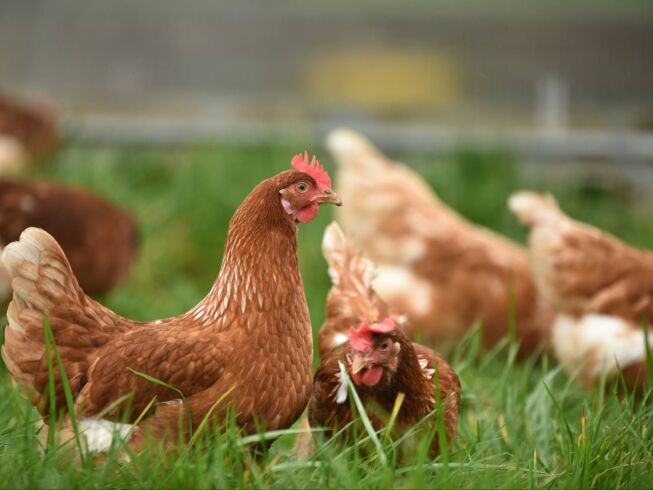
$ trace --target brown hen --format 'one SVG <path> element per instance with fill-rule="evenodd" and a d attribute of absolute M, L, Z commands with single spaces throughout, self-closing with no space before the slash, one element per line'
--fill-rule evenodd
<path fill-rule="evenodd" d="M 155 399 L 155 404 L 138 427 L 117 427 L 121 436 L 134 431 L 129 445 L 139 450 L 148 434 L 171 441 L 170 432 L 182 428 L 188 433 L 197 426 L 222 396 L 224 402 L 212 412 L 212 421 L 220 425 L 229 406 L 233 408 L 237 422 L 248 433 L 259 427 L 271 430 L 289 427 L 303 411 L 310 396 L 312 355 L 313 351 L 310 320 L 297 259 L 297 222 L 308 222 L 316 215 L 319 203 L 341 204 L 324 169 L 299 157 L 293 159 L 293 169 L 259 183 L 244 201 L 231 220 L 220 273 L 210 292 L 198 305 L 180 316 L 143 323 L 125 319 L 87 297 L 79 286 L 65 256 L 55 239 L 41 229 L 31 228 L 22 233 L 20 241 L 6 247 L 2 259 L 11 276 L 14 295 L 8 311 L 8 321 L 2 355 L 12 376 L 22 385 L 34 391 L 34 402 L 44 414 L 48 412 L 47 393 L 48 375 L 43 336 L 43 320 L 47 316 L 62 357 L 89 450 L 100 451 L 111 445 L 111 421 L 115 421 L 119 410 L 112 410 L 99 421 L 92 418 L 125 396 L 131 396 L 130 423 Z M 64 405 L 63 389 L 57 375 L 57 406 Z M 173 386 L 174 390 L 147 379 L 143 374 Z"/>
<path fill-rule="evenodd" d="M 133 217 L 95 195 L 85 191 L 52 183 L 35 181 L 19 182 L 0 179 L 0 247 L 19 239 L 21 232 L 30 226 L 44 229 L 55 238 L 63 250 L 82 289 L 89 294 L 99 294 L 110 290 L 127 274 L 138 246 L 138 235 Z M 7 299 L 11 293 L 10 279 L 3 270 L 0 276 L 0 299 Z"/>
<path fill-rule="evenodd" d="M 333 284 L 327 300 L 327 318 L 320 332 L 319 351 L 325 353 L 314 377 L 313 392 L 309 406 L 309 420 L 312 427 L 326 427 L 329 435 L 347 426 L 356 416 L 348 399 L 346 377 L 352 378 L 355 388 L 375 429 L 379 430 L 385 427 L 398 395 L 403 394 L 404 398 L 396 420 L 396 429 L 402 433 L 430 414 L 433 418 L 425 425 L 430 428 L 437 419 L 434 415 L 435 408 L 441 408 L 447 441 L 451 442 L 455 436 L 460 408 L 460 385 L 457 375 L 441 356 L 430 349 L 412 342 L 400 327 L 396 326 L 401 317 L 391 314 L 387 306 L 376 294 L 371 285 L 374 273 L 373 264 L 354 252 L 353 245 L 348 242 L 337 224 L 332 223 L 325 233 L 323 246 Z M 435 436 L 432 446 L 433 456 L 438 453 L 439 441 Z"/>
<path fill-rule="evenodd" d="M 647 350 L 642 324 L 649 325 L 653 315 L 653 252 L 636 249 L 601 230 L 568 217 L 561 211 L 552 197 L 529 192 L 519 192 L 510 197 L 509 206 L 522 222 L 531 228 L 529 240 L 532 265 L 541 291 L 558 312 L 552 331 L 552 347 L 561 363 L 570 374 L 578 373 L 580 382 L 589 387 L 596 385 L 604 374 L 610 378 L 623 369 L 625 380 L 632 386 L 640 384 L 647 379 L 646 352 L 653 344 L 653 331 L 649 331 L 649 346 Z"/>
<path fill-rule="evenodd" d="M 486 343 L 493 344 L 508 333 L 509 325 L 514 322 L 522 353 L 531 352 L 547 339 L 551 316 L 549 309 L 540 299 L 524 248 L 489 230 L 469 222 L 439 200 L 431 188 L 415 172 L 403 165 L 391 162 L 360 134 L 350 130 L 341 129 L 332 132 L 327 139 L 327 145 L 339 164 L 339 189 L 348 206 L 337 214 L 345 229 L 356 241 L 366 255 L 377 264 L 377 276 L 373 285 L 379 295 L 393 307 L 407 315 L 416 332 L 429 340 L 438 340 L 449 336 L 458 337 L 476 321 L 481 323 Z"/>

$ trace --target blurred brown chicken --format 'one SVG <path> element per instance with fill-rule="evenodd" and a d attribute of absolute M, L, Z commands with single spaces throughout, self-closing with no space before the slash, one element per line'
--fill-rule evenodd
<path fill-rule="evenodd" d="M 95 195 L 85 191 L 52 183 L 31 181 L 19 182 L 0 179 L 0 248 L 20 238 L 21 232 L 29 227 L 39 227 L 53 235 L 63 249 L 82 288 L 90 294 L 98 294 L 110 290 L 127 272 L 136 252 L 138 237 L 135 224 L 131 216 Z M 11 290 L 9 279 L 2 268 L 0 290 L 2 299 L 7 299 Z"/>
<path fill-rule="evenodd" d="M 524 249 L 495 233 L 469 222 L 439 200 L 433 191 L 415 172 L 400 164 L 391 162 L 360 134 L 350 130 L 340 129 L 329 134 L 327 145 L 339 164 L 339 189 L 347 205 L 337 214 L 347 233 L 354 237 L 364 252 L 378 267 L 373 289 L 396 310 L 407 314 L 416 331 L 429 340 L 439 339 L 449 336 L 458 337 L 476 321 L 481 322 L 486 343 L 492 344 L 508 333 L 510 324 L 514 322 L 523 353 L 531 352 L 547 339 L 552 312 L 540 299 Z"/>
<path fill-rule="evenodd" d="M 653 252 L 633 248 L 605 232 L 589 225 L 572 220 L 561 211 L 552 197 L 529 192 L 519 192 L 510 197 L 509 206 L 522 222 L 531 228 L 529 240 L 532 263 L 541 292 L 558 312 L 552 331 L 552 346 L 559 360 L 570 374 L 578 372 L 579 380 L 588 387 L 596 385 L 604 375 L 610 378 L 622 370 L 627 383 L 632 386 L 642 383 L 647 379 L 646 356 L 653 342 L 653 331 L 649 331 L 649 349 L 646 348 L 643 324 L 649 325 L 653 315 Z"/>
<path fill-rule="evenodd" d="M 327 318 L 320 331 L 318 346 L 322 359 L 314 378 L 313 390 L 308 412 L 311 427 L 326 427 L 330 435 L 346 427 L 356 416 L 348 399 L 346 376 L 350 377 L 370 419 L 376 430 L 383 429 L 399 395 L 404 399 L 397 414 L 396 427 L 403 434 L 421 420 L 440 408 L 446 439 L 449 444 L 455 436 L 460 408 L 460 381 L 451 367 L 439 354 L 428 348 L 412 342 L 400 326 L 401 317 L 391 312 L 388 307 L 377 295 L 371 285 L 374 272 L 374 264 L 356 253 L 337 224 L 333 223 L 325 231 L 323 246 L 324 254 L 329 264 L 329 273 L 333 284 L 327 300 Z M 439 452 L 439 440 L 437 436 L 432 443 L 433 457 Z M 434 416 L 426 426 L 431 426 L 436 421 Z"/>
<path fill-rule="evenodd" d="M 0 172 L 20 167 L 30 160 L 41 157 L 51 151 L 54 147 L 58 138 L 55 114 L 51 108 L 35 104 L 27 105 L 14 100 L 8 96 L 0 93 Z"/>

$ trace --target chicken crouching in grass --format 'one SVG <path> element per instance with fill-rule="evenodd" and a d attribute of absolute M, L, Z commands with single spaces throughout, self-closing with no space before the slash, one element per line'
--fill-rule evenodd
<path fill-rule="evenodd" d="M 297 258 L 297 223 L 307 223 L 315 217 L 320 203 L 342 204 L 332 189 L 328 174 L 314 159 L 310 164 L 306 155 L 293 158 L 292 168 L 258 184 L 236 211 L 230 223 L 221 269 L 217 279 L 207 296 L 188 312 L 177 317 L 143 323 L 123 318 L 84 295 L 58 242 L 41 229 L 30 228 L 4 250 L 2 260 L 12 278 L 13 298 L 7 313 L 8 323 L 1 355 L 15 380 L 34 394 L 34 402 L 44 416 L 49 415 L 48 370 L 44 340 L 44 319 L 49 321 L 74 399 L 74 411 L 91 451 L 102 451 L 111 444 L 111 424 L 118 421 L 125 403 L 119 404 L 97 421 L 95 417 L 128 396 L 131 408 L 127 422 L 134 423 L 141 413 L 146 415 L 137 426 L 115 426 L 135 451 L 141 449 L 148 436 L 176 442 L 180 427 L 187 437 L 210 412 L 212 423 L 221 424 L 229 406 L 245 433 L 288 428 L 299 417 L 310 399 L 313 346 L 310 320 Z M 65 408 L 64 385 L 56 371 L 56 407 Z"/>
<path fill-rule="evenodd" d="M 647 358 L 653 354 L 653 331 L 650 326 L 653 319 L 653 252 L 633 248 L 605 232 L 589 225 L 575 221 L 564 214 L 551 196 L 528 192 L 519 192 L 510 197 L 509 207 L 530 229 L 529 243 L 532 263 L 540 289 L 557 312 L 552 331 L 552 346 L 556 356 L 569 374 L 577 374 L 580 382 L 588 387 L 597 386 L 603 377 L 612 378 L 621 373 L 629 387 L 641 386 L 648 378 Z"/>
<path fill-rule="evenodd" d="M 313 391 L 309 407 L 309 422 L 312 427 L 325 427 L 330 435 L 344 428 L 357 416 L 349 397 L 347 380 L 351 379 L 375 430 L 385 428 L 398 396 L 404 396 L 394 426 L 403 433 L 426 417 L 431 417 L 425 424 L 426 428 L 437 428 L 439 412 L 448 444 L 455 437 L 460 406 L 460 382 L 452 367 L 432 350 L 412 342 L 398 325 L 401 318 L 389 310 L 387 306 L 376 294 L 371 285 L 374 274 L 373 264 L 356 253 L 335 222 L 326 230 L 323 246 L 333 284 L 327 303 L 327 318 L 319 336 L 319 349 L 322 354 L 322 361 L 314 377 Z M 439 438 L 436 433 L 431 448 L 433 456 L 439 452 Z"/>

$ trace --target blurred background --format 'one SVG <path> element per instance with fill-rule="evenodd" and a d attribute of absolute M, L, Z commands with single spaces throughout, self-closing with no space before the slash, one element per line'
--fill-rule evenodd
<path fill-rule="evenodd" d="M 377 0 L 255 1 L 225 2 L 204 0 L 172 1 L 1 0 L 0 5 L 0 96 L 30 108 L 34 117 L 21 118 L 0 110 L 0 132 L 23 142 L 29 159 L 41 163 L 30 167 L 26 177 L 46 178 L 93 190 L 134 214 L 142 237 L 140 258 L 126 283 L 108 298 L 109 305 L 141 318 L 174 313 L 193 304 L 213 280 L 228 218 L 256 182 L 287 166 L 291 155 L 307 147 L 333 172 L 331 157 L 321 147 L 325 133 L 338 126 L 349 126 L 362 131 L 389 154 L 417 168 L 446 202 L 469 218 L 522 241 L 525 234 L 505 207 L 507 196 L 521 186 L 553 191 L 571 215 L 601 226 L 634 244 L 653 247 L 653 220 L 650 210 L 653 180 L 653 2 L 646 0 L 507 1 L 503 0 Z M 315 325 L 319 325 L 328 281 L 318 245 L 329 211 L 322 212 L 320 225 L 306 227 L 301 238 L 304 272 Z M 0 159 L 11 160 L 15 147 L 0 138 Z"/>
<path fill-rule="evenodd" d="M 386 148 L 444 151 L 463 142 L 468 145 L 500 145 L 528 158 L 579 159 L 639 163 L 653 160 L 653 143 L 648 132 L 653 129 L 653 3 L 649 0 L 577 0 L 573 1 L 439 0 L 397 2 L 385 0 L 258 1 L 226 2 L 205 0 L 171 1 L 3 0 L 0 6 L 0 89 L 10 93 L 51 102 L 63 117 L 67 137 L 114 143 L 178 143 L 224 139 L 251 142 L 287 137 L 316 139 L 335 125 L 350 125 L 364 130 Z"/>

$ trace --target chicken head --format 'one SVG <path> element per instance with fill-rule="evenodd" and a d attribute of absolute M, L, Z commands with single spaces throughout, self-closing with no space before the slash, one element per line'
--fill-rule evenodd
<path fill-rule="evenodd" d="M 314 156 L 309 164 L 307 151 L 304 155 L 298 154 L 292 159 L 292 166 L 301 175 L 292 184 L 280 190 L 281 203 L 285 211 L 301 223 L 308 223 L 318 214 L 319 204 L 328 203 L 339 206 L 343 203 L 332 189 L 330 177 Z"/>
<path fill-rule="evenodd" d="M 395 331 L 394 321 L 390 318 L 386 318 L 383 322 L 377 323 L 364 322 L 357 328 L 352 327 L 349 336 L 349 340 L 351 348 L 349 355 L 351 359 L 351 377 L 356 385 L 376 386 L 383 378 L 386 372 L 389 379 L 397 369 L 399 362 L 399 354 L 401 350 L 401 346 L 391 333 Z"/>

